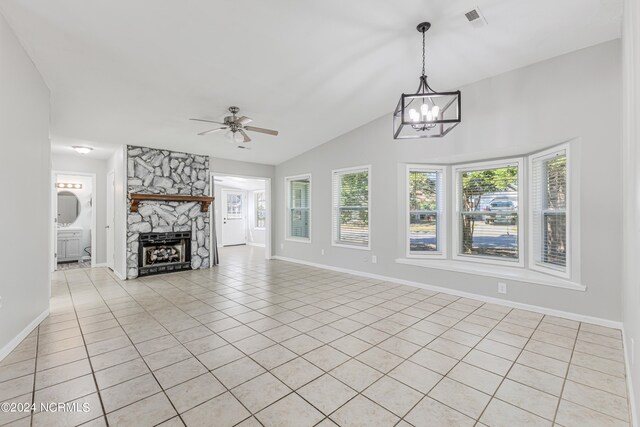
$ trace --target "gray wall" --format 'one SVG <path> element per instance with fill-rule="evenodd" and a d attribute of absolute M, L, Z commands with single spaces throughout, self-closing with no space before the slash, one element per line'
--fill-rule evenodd
<path fill-rule="evenodd" d="M 635 406 L 640 405 L 640 365 L 637 354 L 637 343 L 640 338 L 640 267 L 638 263 L 640 256 L 640 209 L 638 193 L 640 189 L 640 173 L 637 168 L 640 163 L 640 130 L 638 126 L 638 118 L 640 114 L 640 29 L 637 24 L 640 20 L 640 0 L 625 0 L 625 13 L 623 25 L 623 44 L 624 120 L 623 125 L 624 137 L 623 143 L 624 211 L 624 270 L 622 296 L 625 339 L 625 348 L 635 396 Z"/>
<path fill-rule="evenodd" d="M 106 186 L 107 160 L 91 159 L 74 155 L 68 155 L 54 154 L 52 157 L 52 169 L 56 171 L 71 172 L 92 173 L 96 174 L 95 200 L 93 202 L 93 209 L 96 209 L 96 252 L 93 256 L 98 264 L 106 263 Z"/>
<path fill-rule="evenodd" d="M 404 257 L 404 229 L 399 207 L 404 202 L 399 171 L 404 163 L 447 163 L 487 159 L 527 153 L 576 138 L 574 160 L 579 166 L 581 225 L 581 277 L 588 290 L 583 292 L 527 283 L 508 281 L 509 291 L 506 298 L 512 301 L 617 321 L 621 320 L 621 303 L 620 299 L 622 219 L 621 144 L 621 52 L 620 41 L 616 40 L 578 51 L 478 82 L 462 88 L 463 122 L 446 138 L 397 142 L 391 138 L 391 113 L 276 167 L 274 232 L 276 255 L 424 283 L 497 298 L 496 279 L 449 271 L 397 264 L 394 259 Z M 331 169 L 372 164 L 371 191 L 371 252 L 331 246 Z M 283 223 L 279 219 L 284 217 L 284 177 L 312 172 L 312 244 L 285 241 Z M 378 255 L 378 264 L 370 263 L 370 255 Z M 603 222 L 603 207 L 608 218 Z M 396 100 L 389 100 L 389 106 L 393 107 Z"/>
<path fill-rule="evenodd" d="M 42 314 L 47 312 L 49 307 L 50 279 L 49 275 L 51 242 L 50 236 L 51 200 L 50 180 L 51 160 L 49 133 L 49 91 L 38 71 L 23 49 L 2 15 L 0 15 L 0 141 L 3 151 L 0 157 L 0 180 L 3 184 L 3 204 L 0 210 L 0 222 L 2 229 L 3 243 L 0 247 L 0 268 L 2 275 L 0 282 L 0 296 L 2 300 L 0 311 L 0 360 L 10 351 L 15 339 L 30 331 L 25 329 Z"/>

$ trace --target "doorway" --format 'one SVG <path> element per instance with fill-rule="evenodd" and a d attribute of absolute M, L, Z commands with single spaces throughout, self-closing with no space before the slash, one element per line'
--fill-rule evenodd
<path fill-rule="evenodd" d="M 51 264 L 54 271 L 61 269 L 89 268 L 95 266 L 96 214 L 95 205 L 95 174 L 54 171 L 52 177 L 52 208 L 53 216 L 52 233 L 53 237 L 52 260 Z"/>
<path fill-rule="evenodd" d="M 213 212 L 214 218 L 212 229 L 212 242 L 214 238 L 214 232 L 218 247 L 238 246 L 238 248 L 253 246 L 265 249 L 259 251 L 267 259 L 271 259 L 271 220 L 270 216 L 271 196 L 271 178 L 221 174 L 213 172 L 212 177 L 212 186 L 215 198 Z"/>

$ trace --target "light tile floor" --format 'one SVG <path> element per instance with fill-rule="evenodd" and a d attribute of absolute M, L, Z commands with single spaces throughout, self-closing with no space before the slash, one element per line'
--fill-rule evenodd
<path fill-rule="evenodd" d="M 0 402 L 37 403 L 36 413 L 0 412 L 0 425 L 33 426 L 73 425 L 254 426 L 490 426 L 554 425 L 569 426 L 629 426 L 629 411 L 620 331 L 410 287 L 277 261 L 265 261 L 256 248 L 232 248 L 221 251 L 224 264 L 212 269 L 121 282 L 107 269 L 69 270 L 55 273 L 52 284 L 51 315 L 0 364 Z M 58 412 L 40 410 L 40 403 L 69 402 L 89 407 L 89 411 Z"/>

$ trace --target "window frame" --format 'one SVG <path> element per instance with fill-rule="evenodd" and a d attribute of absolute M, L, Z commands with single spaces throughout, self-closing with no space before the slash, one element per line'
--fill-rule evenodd
<path fill-rule="evenodd" d="M 538 152 L 532 153 L 528 156 L 528 168 L 530 172 L 528 177 L 529 199 L 530 212 L 528 218 L 528 224 L 527 231 L 529 236 L 528 243 L 528 265 L 529 269 L 566 279 L 571 279 L 572 267 L 573 244 L 572 237 L 572 201 L 573 197 L 572 190 L 570 145 L 567 142 Z M 536 261 L 535 254 L 536 248 L 535 229 L 534 220 L 535 216 L 533 211 L 535 204 L 533 187 L 541 183 L 535 183 L 533 173 L 535 161 L 543 161 L 554 158 L 559 152 L 564 152 L 566 157 L 566 191 L 567 195 L 565 212 L 566 230 L 566 266 L 562 268 Z M 542 236 L 540 236 L 540 242 L 542 242 Z"/>
<path fill-rule="evenodd" d="M 285 211 L 284 220 L 285 224 L 284 237 L 285 241 L 288 241 L 308 244 L 312 243 L 312 198 L 313 194 L 312 173 L 306 173 L 293 176 L 288 176 L 284 178 L 285 193 L 286 197 L 285 202 Z M 308 230 L 309 238 L 291 236 L 291 182 L 304 179 L 308 179 L 309 183 L 309 204 L 308 209 L 309 215 Z"/>
<path fill-rule="evenodd" d="M 527 201 L 528 203 L 527 192 L 524 184 L 525 180 L 524 157 L 515 157 L 504 159 L 456 164 L 452 165 L 452 172 L 454 179 L 454 189 L 452 193 L 456 196 L 451 214 L 453 247 L 452 260 L 513 267 L 525 268 L 525 261 L 528 257 L 526 241 L 528 232 L 524 227 L 526 223 L 524 215 L 528 210 Z M 517 210 L 518 220 L 518 260 L 511 260 L 481 255 L 467 255 L 462 253 L 462 220 L 462 212 L 461 208 L 462 188 L 461 176 L 462 172 L 501 168 L 511 166 L 518 166 L 518 206 Z"/>
<path fill-rule="evenodd" d="M 266 190 L 259 190 L 254 192 L 254 229 L 259 230 L 266 230 L 266 215 L 267 211 L 266 204 Z M 258 197 L 261 193 L 264 200 L 264 220 L 265 226 L 258 226 L 259 216 L 259 212 L 258 205 L 259 207 Z"/>
<path fill-rule="evenodd" d="M 443 165 L 419 164 L 407 164 L 405 171 L 405 197 L 406 201 L 405 206 L 405 254 L 406 258 L 415 259 L 447 259 L 447 227 L 448 223 L 447 218 L 447 167 Z M 442 200 L 437 199 L 437 210 L 435 211 L 438 216 L 436 235 L 437 243 L 440 250 L 420 254 L 411 252 L 410 235 L 411 208 L 409 195 L 411 190 L 410 185 L 410 176 L 412 171 L 421 172 L 436 172 L 438 175 L 436 198 L 440 193 Z"/>
<path fill-rule="evenodd" d="M 331 204 L 331 216 L 332 220 L 331 224 L 331 242 L 332 246 L 359 250 L 371 251 L 371 243 L 372 217 L 371 213 L 372 189 L 371 185 L 372 179 L 372 169 L 371 165 L 362 165 L 364 166 L 350 167 L 337 169 L 333 169 L 331 175 L 331 191 L 332 195 Z M 352 173 L 364 172 L 365 170 L 367 173 L 368 185 L 367 210 L 368 214 L 367 241 L 367 246 L 344 243 L 339 242 L 337 238 L 339 208 L 337 210 L 333 207 L 338 206 L 337 201 L 338 196 L 335 191 L 336 187 L 335 182 L 337 176 Z"/>

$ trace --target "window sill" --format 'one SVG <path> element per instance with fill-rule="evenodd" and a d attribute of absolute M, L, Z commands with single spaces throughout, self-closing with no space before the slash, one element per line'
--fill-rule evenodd
<path fill-rule="evenodd" d="M 500 266 L 461 261 L 445 260 L 431 260 L 399 258 L 395 263 L 407 265 L 466 273 L 495 278 L 525 282 L 579 291 L 586 291 L 586 286 L 569 280 L 555 277 L 542 273 L 522 268 Z"/>
<path fill-rule="evenodd" d="M 301 238 L 289 237 L 285 237 L 285 241 L 292 242 L 309 244 L 312 243 L 310 238 Z"/>
<path fill-rule="evenodd" d="M 370 246 L 351 245 L 338 243 L 333 242 L 331 246 L 337 247 L 351 249 L 369 251 L 371 250 Z"/>

